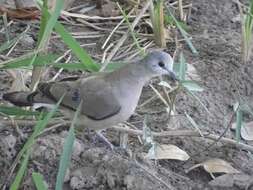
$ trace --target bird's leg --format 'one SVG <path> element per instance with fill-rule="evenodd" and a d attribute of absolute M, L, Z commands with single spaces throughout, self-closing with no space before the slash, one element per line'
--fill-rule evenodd
<path fill-rule="evenodd" d="M 106 146 L 110 148 L 109 149 L 113 151 L 122 155 L 130 156 L 131 158 L 132 154 L 131 150 L 126 147 L 127 146 L 120 147 L 122 146 L 115 146 L 102 134 L 102 130 L 98 131 L 96 131 L 97 137 L 99 137 L 100 140 L 104 142 L 105 142 Z"/>
<path fill-rule="evenodd" d="M 114 146 L 102 133 L 102 130 L 98 130 L 100 131 L 96 131 L 96 134 L 99 139 L 104 142 L 105 142 L 105 143 L 109 148 L 110 150 L 114 150 L 115 147 Z"/>

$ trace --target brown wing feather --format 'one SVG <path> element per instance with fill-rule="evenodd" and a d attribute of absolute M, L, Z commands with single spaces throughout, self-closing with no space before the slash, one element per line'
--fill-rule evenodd
<path fill-rule="evenodd" d="M 81 111 L 81 113 L 94 120 L 102 120 L 112 116 L 116 114 L 120 111 L 121 107 L 118 101 L 116 96 L 115 96 L 112 88 L 109 83 L 105 82 L 101 77 L 89 77 L 91 78 L 74 81 L 65 81 L 53 83 L 48 83 L 39 85 L 39 89 L 44 95 L 53 100 L 57 101 L 61 98 L 64 93 L 65 95 L 62 102 L 61 101 L 61 106 L 63 106 L 74 111 L 75 111 L 82 100 L 83 100 Z"/>

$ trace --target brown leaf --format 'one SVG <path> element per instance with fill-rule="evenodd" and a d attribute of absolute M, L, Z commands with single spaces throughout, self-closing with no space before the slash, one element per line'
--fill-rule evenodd
<path fill-rule="evenodd" d="M 213 159 L 208 160 L 199 164 L 197 164 L 193 166 L 186 171 L 187 173 L 193 169 L 194 169 L 201 166 L 214 178 L 213 173 L 227 173 L 229 174 L 240 173 L 239 171 L 234 168 L 227 162 L 221 159 L 217 158 L 213 158 Z"/>
<path fill-rule="evenodd" d="M 2 15 L 6 13 L 8 18 L 15 19 L 27 19 L 31 20 L 38 19 L 40 16 L 40 11 L 35 7 L 24 8 L 16 9 L 9 8 L 2 6 L 0 6 L 0 15 Z"/>
<path fill-rule="evenodd" d="M 171 159 L 185 161 L 189 159 L 189 155 L 187 153 L 176 146 L 174 145 L 169 145 L 164 144 L 160 145 L 157 145 L 157 146 L 154 151 L 155 154 L 153 156 L 153 154 L 150 150 L 149 152 L 146 156 L 150 159 L 158 159 L 156 160 L 165 159 Z"/>

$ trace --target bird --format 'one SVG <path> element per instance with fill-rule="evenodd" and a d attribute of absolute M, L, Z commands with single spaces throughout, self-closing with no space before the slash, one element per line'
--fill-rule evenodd
<path fill-rule="evenodd" d="M 99 72 L 85 78 L 69 78 L 53 82 L 43 82 L 38 85 L 37 90 L 30 92 L 10 92 L 3 95 L 3 99 L 17 106 L 34 106 L 38 104 L 45 105 L 54 105 L 64 96 L 60 104 L 60 111 L 68 118 L 72 119 L 80 103 L 80 113 L 76 122 L 76 126 L 97 130 L 105 129 L 128 120 L 135 110 L 138 104 L 144 85 L 150 80 L 155 77 L 163 75 L 167 75 L 172 81 L 176 81 L 176 76 L 173 70 L 173 58 L 167 53 L 160 50 L 149 52 L 144 58 L 126 64 L 118 69 L 111 72 Z"/>

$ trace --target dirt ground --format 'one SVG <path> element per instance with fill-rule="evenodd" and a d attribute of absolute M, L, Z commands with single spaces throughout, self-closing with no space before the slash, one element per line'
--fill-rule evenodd
<path fill-rule="evenodd" d="M 169 117 L 161 101 L 157 99 L 137 110 L 137 114 L 130 118 L 130 122 L 140 129 L 145 115 L 147 115 L 147 125 L 154 131 L 178 129 L 191 129 L 189 121 L 183 116 L 185 112 L 195 119 L 202 130 L 220 135 L 225 129 L 231 117 L 233 110 L 233 105 L 238 101 L 239 97 L 244 99 L 251 107 L 253 100 L 253 66 L 251 61 L 244 65 L 241 61 L 240 47 L 241 43 L 241 26 L 238 19 L 239 11 L 235 2 L 227 0 L 193 0 L 192 5 L 192 11 L 188 21 L 189 33 L 192 37 L 192 42 L 200 54 L 194 56 L 185 44 L 184 54 L 188 63 L 195 67 L 199 77 L 198 83 L 206 89 L 197 95 L 210 112 L 210 114 L 191 96 L 183 92 L 177 95 L 176 104 L 177 115 L 174 119 L 178 124 L 168 123 Z M 99 142 L 95 142 L 85 132 L 85 135 L 79 135 L 74 145 L 74 151 L 69 169 L 66 176 L 64 189 L 98 189 L 102 190 L 109 189 L 116 190 L 121 189 L 132 190 L 161 189 L 196 190 L 227 189 L 234 190 L 245 189 L 253 181 L 253 156 L 248 152 L 219 142 L 208 150 L 197 155 L 194 155 L 209 146 L 213 141 L 195 137 L 171 137 L 156 139 L 159 143 L 176 145 L 192 156 L 188 161 L 162 160 L 155 162 L 144 159 L 138 154 L 137 162 L 129 155 L 111 151 Z M 21 189 L 35 189 L 31 177 L 32 171 L 38 171 L 43 175 L 50 189 L 54 188 L 59 158 L 62 150 L 62 146 L 67 133 L 65 128 L 57 129 L 39 138 L 33 149 L 26 176 Z M 5 182 L 8 170 L 26 138 L 32 129 L 27 126 L 20 128 L 24 138 L 17 137 L 21 134 L 9 126 L 3 126 L 0 130 L 0 150 L 0 184 Z M 222 180 L 214 185 L 209 183 L 213 178 L 200 167 L 187 173 L 185 171 L 195 164 L 202 162 L 211 158 L 222 158 L 242 173 L 227 176 L 229 180 Z M 0 71 L 1 82 L 0 94 L 9 90 L 10 82 L 7 71 Z M 107 130 L 106 135 L 113 144 L 119 145 L 119 134 L 112 130 Z M 130 151 L 135 152 L 141 145 L 136 137 L 129 136 Z M 66 47 L 52 38 L 50 46 L 53 51 L 66 51 Z M 87 48 L 96 59 L 100 53 L 97 47 L 104 37 L 96 39 L 97 45 Z M 144 88 L 140 104 L 155 94 L 148 87 Z M 16 28 L 10 31 L 14 34 L 23 31 L 27 23 L 20 22 L 15 24 Z M 26 50 L 19 50 L 16 54 L 21 54 L 34 47 L 34 43 L 30 44 L 26 42 L 18 46 L 25 46 Z M 86 27 L 70 26 L 71 31 L 85 31 Z M 28 35 L 35 38 L 38 28 L 34 27 Z M 229 130 L 225 136 L 229 138 L 235 138 L 235 133 Z M 246 115 L 244 120 L 251 121 L 251 117 Z M 95 41 L 90 38 L 86 43 Z M 250 141 L 245 143 L 253 145 Z"/>

